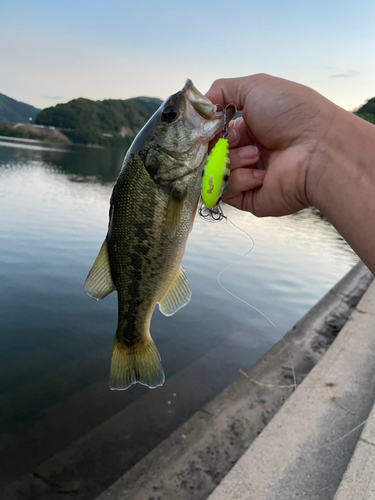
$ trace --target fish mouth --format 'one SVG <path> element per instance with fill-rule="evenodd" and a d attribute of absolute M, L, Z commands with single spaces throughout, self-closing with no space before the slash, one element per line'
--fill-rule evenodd
<path fill-rule="evenodd" d="M 224 114 L 222 110 L 219 111 L 215 105 L 196 88 L 190 79 L 188 79 L 182 91 L 186 104 L 184 114 L 185 120 L 194 128 L 200 131 L 199 133 L 201 138 L 204 142 L 208 142 L 213 139 L 216 134 L 222 129 L 224 122 Z"/>
<path fill-rule="evenodd" d="M 214 118 L 220 118 L 223 113 L 216 111 L 216 106 L 198 90 L 190 79 L 187 79 L 184 87 L 182 91 L 185 97 L 190 103 L 198 114 L 206 120 L 210 120 Z"/>

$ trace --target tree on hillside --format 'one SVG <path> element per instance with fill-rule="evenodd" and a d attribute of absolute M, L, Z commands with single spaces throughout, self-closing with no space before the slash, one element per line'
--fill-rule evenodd
<path fill-rule="evenodd" d="M 36 118 L 35 123 L 48 126 L 52 126 L 62 129 L 67 136 L 74 142 L 78 143 L 128 147 L 134 137 L 160 105 L 162 101 L 155 99 L 147 100 L 143 98 L 136 98 L 124 100 L 114 100 L 94 101 L 80 97 L 65 104 L 61 104 L 42 110 Z"/>
<path fill-rule="evenodd" d="M 375 124 L 375 97 L 366 101 L 366 103 L 359 108 L 355 113 L 358 116 L 374 124 Z"/>

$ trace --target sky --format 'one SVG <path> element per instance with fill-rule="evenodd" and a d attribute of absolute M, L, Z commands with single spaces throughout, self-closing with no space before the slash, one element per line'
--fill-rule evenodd
<path fill-rule="evenodd" d="M 47 107 L 79 97 L 95 100 L 147 96 L 165 98 L 181 89 L 186 79 L 191 78 L 199 90 L 205 93 L 216 78 L 242 76 L 262 72 L 288 79 L 310 86 L 337 104 L 351 111 L 375 95 L 375 0 L 350 1 L 345 0 L 317 1 L 293 0 L 193 0 L 185 1 L 173 0 L 121 0 L 63 0 L 2 0 L 0 19 L 0 93 L 40 108 Z"/>

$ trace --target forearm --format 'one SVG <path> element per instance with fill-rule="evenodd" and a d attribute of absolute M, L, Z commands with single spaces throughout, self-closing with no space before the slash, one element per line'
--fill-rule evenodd
<path fill-rule="evenodd" d="M 374 274 L 375 272 L 375 126 L 337 107 L 335 117 L 322 145 L 318 155 L 320 166 L 315 168 L 316 180 L 309 186 L 310 191 L 308 195 L 312 203 L 325 215 Z"/>

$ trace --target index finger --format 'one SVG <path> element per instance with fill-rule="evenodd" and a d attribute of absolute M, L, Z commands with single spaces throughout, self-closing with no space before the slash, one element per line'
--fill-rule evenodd
<path fill-rule="evenodd" d="M 267 75 L 258 74 L 251 76 L 216 80 L 206 94 L 206 97 L 214 104 L 219 104 L 224 107 L 229 104 L 234 103 L 239 111 L 244 109 L 246 98 L 251 91 L 260 83 L 264 81 L 265 78 L 271 78 Z"/>

